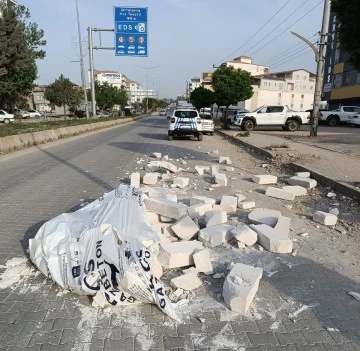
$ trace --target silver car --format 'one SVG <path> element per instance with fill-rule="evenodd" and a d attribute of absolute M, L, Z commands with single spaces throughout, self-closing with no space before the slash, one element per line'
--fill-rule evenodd
<path fill-rule="evenodd" d="M 201 113 L 199 114 L 202 121 L 203 131 L 204 134 L 209 133 L 207 134 L 214 135 L 214 128 L 215 126 L 213 118 L 212 118 L 210 113 Z"/>

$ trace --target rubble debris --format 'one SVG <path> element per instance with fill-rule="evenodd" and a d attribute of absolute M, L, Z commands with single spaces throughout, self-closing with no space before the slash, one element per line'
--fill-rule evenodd
<path fill-rule="evenodd" d="M 215 199 L 203 196 L 194 196 L 190 198 L 190 205 L 204 204 L 208 204 L 215 205 L 216 201 Z"/>
<path fill-rule="evenodd" d="M 309 237 L 309 234 L 306 232 L 299 235 L 302 237 L 307 238 Z"/>
<path fill-rule="evenodd" d="M 331 192 L 330 191 L 327 195 L 327 197 L 331 198 L 335 198 L 337 195 L 335 193 Z"/>
<path fill-rule="evenodd" d="M 238 226 L 231 230 L 231 232 L 234 238 L 239 242 L 244 244 L 249 247 L 253 245 L 257 242 L 258 238 L 257 233 L 246 225 L 242 224 Z"/>
<path fill-rule="evenodd" d="M 318 223 L 322 224 L 326 226 L 335 226 L 337 222 L 338 219 L 336 215 L 329 213 L 328 213 L 321 211 L 315 211 L 313 215 L 313 220 Z"/>
<path fill-rule="evenodd" d="M 161 159 L 162 155 L 161 153 L 155 152 L 153 153 L 152 153 L 151 157 L 159 159 Z"/>
<path fill-rule="evenodd" d="M 230 157 L 220 157 L 219 160 L 219 164 L 225 164 L 230 165 L 232 164 L 232 160 L 231 162 Z"/>
<path fill-rule="evenodd" d="M 338 216 L 340 212 L 338 208 L 332 208 L 329 212 L 329 213 L 334 215 L 337 216 Z"/>
<path fill-rule="evenodd" d="M 152 270 L 155 277 L 159 279 L 162 277 L 163 273 L 163 268 L 159 262 L 157 258 L 155 258 L 153 263 Z"/>
<path fill-rule="evenodd" d="M 263 270 L 260 268 L 238 263 L 234 267 L 227 276 L 224 282 L 223 289 L 223 295 L 225 303 L 230 310 L 241 313 L 242 315 L 246 315 L 250 306 L 250 305 L 254 298 L 259 286 L 259 282 L 262 277 Z"/>
<path fill-rule="evenodd" d="M 228 179 L 227 178 L 226 174 L 220 173 L 215 173 L 214 178 L 215 183 L 220 185 L 223 186 L 227 186 Z"/>
<path fill-rule="evenodd" d="M 223 195 L 220 204 L 220 208 L 228 213 L 236 213 L 238 201 L 238 198 L 233 196 L 229 196 Z"/>
<path fill-rule="evenodd" d="M 336 226 L 335 229 L 337 231 L 344 235 L 347 234 L 347 233 L 346 229 L 342 226 Z"/>
<path fill-rule="evenodd" d="M 252 178 L 253 181 L 258 184 L 263 185 L 276 184 L 278 180 L 276 176 L 270 175 L 254 175 Z"/>
<path fill-rule="evenodd" d="M 145 198 L 144 201 L 147 210 L 163 216 L 175 219 L 178 219 L 186 215 L 186 207 L 182 204 L 177 203 L 167 199 L 163 199 L 161 198 L 155 199 Z"/>
<path fill-rule="evenodd" d="M 171 279 L 170 283 L 173 287 L 182 289 L 187 291 L 191 291 L 196 289 L 202 285 L 202 283 L 200 279 L 195 274 L 191 273 L 188 273 L 172 279 Z"/>
<path fill-rule="evenodd" d="M 225 278 L 225 274 L 223 273 L 217 273 L 212 276 L 214 279 L 220 279 Z"/>
<path fill-rule="evenodd" d="M 297 172 L 296 171 L 295 176 L 305 178 L 310 178 L 311 175 L 310 172 Z"/>
<path fill-rule="evenodd" d="M 196 275 L 198 275 L 199 271 L 196 267 L 190 267 L 186 269 L 183 269 L 182 272 L 183 274 L 192 273 Z"/>
<path fill-rule="evenodd" d="M 205 247 L 213 248 L 214 247 L 219 246 L 231 239 L 232 235 L 231 234 L 231 230 L 235 227 L 228 225 L 223 224 L 219 225 L 216 225 L 202 229 L 200 230 L 199 237 L 198 237 Z"/>
<path fill-rule="evenodd" d="M 270 226 L 273 227 L 277 224 L 278 220 L 278 219 L 281 215 L 280 211 L 269 209 L 261 208 L 257 208 L 250 213 L 249 212 L 248 218 L 251 223 L 256 224 L 265 224 Z"/>
<path fill-rule="evenodd" d="M 203 249 L 203 250 L 196 251 L 193 255 L 193 259 L 195 264 L 195 266 L 198 271 L 207 275 L 209 275 L 213 274 L 213 269 L 212 264 L 210 258 L 210 254 L 208 250 L 207 249 Z"/>
<path fill-rule="evenodd" d="M 235 194 L 235 197 L 237 197 L 238 203 L 242 202 L 246 199 L 246 195 L 245 197 L 244 195 L 239 193 L 240 194 Z"/>
<path fill-rule="evenodd" d="M 202 243 L 198 241 L 181 241 L 179 242 L 161 243 L 159 252 L 158 257 L 158 261 L 163 267 L 168 269 L 189 266 L 194 264 L 193 257 L 193 253 L 197 250 L 204 249 Z"/>
<path fill-rule="evenodd" d="M 201 166 L 195 166 L 195 171 L 196 171 L 198 175 L 204 175 L 204 168 Z"/>
<path fill-rule="evenodd" d="M 219 167 L 218 165 L 211 165 L 211 175 L 214 176 L 216 176 L 214 175 L 220 172 Z"/>
<path fill-rule="evenodd" d="M 246 201 L 244 202 L 239 202 L 238 204 L 238 208 L 241 209 L 250 209 L 255 208 L 256 205 L 254 201 Z"/>
<path fill-rule="evenodd" d="M 146 173 L 143 177 L 143 184 L 148 185 L 155 185 L 157 182 L 158 178 L 158 174 L 156 173 Z"/>
<path fill-rule="evenodd" d="M 295 195 L 291 192 L 286 191 L 286 190 L 273 187 L 268 187 L 266 190 L 266 196 L 272 197 L 285 200 L 292 201 L 295 199 Z"/>
<path fill-rule="evenodd" d="M 171 227 L 172 226 L 168 224 L 164 224 L 162 225 L 161 226 L 161 233 L 168 239 L 170 239 L 170 241 L 178 241 L 178 239 L 175 233 L 172 231 Z"/>
<path fill-rule="evenodd" d="M 259 244 L 267 250 L 274 253 L 292 253 L 293 243 L 289 238 L 289 236 L 276 230 L 270 226 L 265 224 L 261 224 L 259 225 L 251 225 L 250 227 L 257 232 L 258 236 L 258 240 Z"/>
<path fill-rule="evenodd" d="M 226 166 L 225 169 L 225 171 L 230 172 L 234 172 L 235 170 L 235 168 L 234 167 Z"/>
<path fill-rule="evenodd" d="M 164 155 L 162 158 L 163 161 L 168 161 L 169 160 L 169 156 L 168 155 Z"/>
<path fill-rule="evenodd" d="M 188 215 L 186 215 L 177 221 L 171 228 L 172 230 L 180 239 L 185 240 L 189 240 L 193 238 L 199 231 L 198 227 Z"/>
<path fill-rule="evenodd" d="M 283 216 L 278 217 L 278 221 L 274 228 L 275 230 L 280 232 L 281 233 L 288 235 L 290 231 L 291 218 Z"/>
<path fill-rule="evenodd" d="M 145 170 L 152 172 L 157 171 L 158 171 L 161 169 L 167 170 L 173 173 L 176 173 L 178 170 L 176 166 L 169 162 L 165 161 L 151 161 L 145 166 Z"/>
<path fill-rule="evenodd" d="M 183 189 L 184 188 L 187 186 L 188 186 L 189 182 L 189 178 L 179 177 L 175 178 L 174 178 L 173 182 L 173 186 L 176 187 Z"/>
<path fill-rule="evenodd" d="M 295 176 L 288 179 L 288 183 L 291 185 L 298 185 L 303 187 L 307 189 L 311 189 L 316 187 L 317 185 L 317 181 L 313 179 Z"/>
<path fill-rule="evenodd" d="M 173 223 L 174 220 L 171 218 L 165 216 L 161 216 L 160 214 L 160 222 L 163 223 Z"/>
<path fill-rule="evenodd" d="M 149 198 L 166 198 L 166 190 L 164 188 L 160 187 L 153 187 L 149 189 L 148 194 Z"/>
<path fill-rule="evenodd" d="M 193 219 L 204 215 L 206 212 L 211 211 L 212 211 L 213 207 L 213 205 L 209 203 L 201 203 L 203 204 L 198 204 L 190 206 L 186 208 L 188 214 L 191 219 Z"/>
<path fill-rule="evenodd" d="M 246 244 L 242 242 L 238 241 L 237 242 L 237 247 L 240 249 L 245 249 L 246 248 Z"/>
<path fill-rule="evenodd" d="M 131 186 L 135 187 L 136 188 L 140 188 L 140 174 L 139 172 L 135 172 L 131 174 L 130 181 Z"/>
<path fill-rule="evenodd" d="M 348 296 L 349 295 L 355 299 L 355 300 L 360 301 L 360 293 L 354 292 L 348 292 Z"/>
<path fill-rule="evenodd" d="M 296 198 L 298 196 L 303 196 L 307 195 L 307 189 L 303 187 L 298 185 L 293 185 L 295 186 L 283 186 L 282 189 L 288 192 L 290 192 L 294 194 Z"/>
<path fill-rule="evenodd" d="M 227 212 L 222 210 L 211 210 L 213 211 L 209 211 L 205 212 L 205 219 L 206 227 L 214 226 L 215 225 L 222 224 L 227 222 Z"/>

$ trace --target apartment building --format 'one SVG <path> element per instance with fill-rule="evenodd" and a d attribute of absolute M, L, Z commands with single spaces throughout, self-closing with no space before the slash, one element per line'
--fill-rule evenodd
<path fill-rule="evenodd" d="M 329 32 L 326 58 L 325 63 L 324 80 L 323 85 L 322 100 L 326 100 L 328 102 L 329 108 L 336 108 L 342 105 L 353 105 L 360 106 L 360 72 L 354 69 L 348 61 L 348 54 L 341 48 L 341 44 L 338 39 L 338 23 L 335 14 L 331 13 L 328 32 Z"/>
<path fill-rule="evenodd" d="M 259 75 L 266 74 L 270 71 L 268 66 L 259 65 L 254 63 L 252 58 L 248 56 L 239 56 L 231 61 L 227 61 L 220 66 L 230 67 L 230 66 L 235 68 L 236 69 L 240 69 L 244 70 L 248 72 L 253 76 Z"/>

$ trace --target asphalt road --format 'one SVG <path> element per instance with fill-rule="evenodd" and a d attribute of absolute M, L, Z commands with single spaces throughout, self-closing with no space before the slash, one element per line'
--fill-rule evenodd
<path fill-rule="evenodd" d="M 341 235 L 330 228 L 318 229 L 311 220 L 312 206 L 319 206 L 323 190 L 316 190 L 303 201 L 295 202 L 293 211 L 284 207 L 281 200 L 269 200 L 258 186 L 248 180 L 252 173 L 264 171 L 260 161 L 219 136 L 205 136 L 202 142 L 190 139 L 166 141 L 166 117 L 150 117 L 130 124 L 61 141 L 0 157 L 0 306 L 0 350 L 178 350 L 248 350 L 267 351 L 271 350 L 316 351 L 360 350 L 360 303 L 346 295 L 347 289 L 359 290 L 357 247 L 352 239 Z M 236 171 L 228 174 L 229 186 L 225 188 L 214 188 L 210 194 L 211 179 L 195 177 L 192 173 L 187 173 L 191 178 L 189 189 L 180 192 L 179 196 L 187 197 L 193 194 L 206 195 L 219 198 L 223 195 L 242 191 L 259 206 L 281 210 L 283 214 L 292 218 L 293 233 L 310 232 L 310 239 L 297 237 L 299 252 L 297 256 L 273 254 L 252 249 L 240 250 L 228 244 L 211 252 L 215 272 L 223 272 L 230 261 L 258 265 L 264 269 L 264 275 L 250 317 L 229 314 L 224 307 L 221 296 L 223 280 L 210 277 L 202 277 L 204 284 L 194 295 L 191 318 L 184 324 L 176 324 L 151 304 L 133 307 L 100 309 L 91 307 L 88 298 L 65 293 L 49 280 L 40 275 L 21 259 L 28 249 L 28 241 L 45 221 L 63 212 L 76 210 L 83 203 L 90 201 L 115 188 L 120 181 L 127 182 L 130 173 L 144 166 L 138 162 L 142 157 L 146 162 L 153 151 L 166 154 L 184 168 L 198 164 L 209 165 L 222 155 L 231 157 Z M 292 319 L 288 315 L 298 310 L 307 305 Z M 212 153 L 213 149 L 219 149 L 219 156 Z M 340 249 L 348 254 L 339 254 Z"/>

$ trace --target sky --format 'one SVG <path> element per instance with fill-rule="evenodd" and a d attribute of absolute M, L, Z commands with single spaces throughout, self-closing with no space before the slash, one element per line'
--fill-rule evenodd
<path fill-rule="evenodd" d="M 145 88 L 147 83 L 146 72 L 148 72 L 148 87 L 159 91 L 160 97 L 173 98 L 185 92 L 186 81 L 194 77 L 201 77 L 202 72 L 214 71 L 213 67 L 241 55 L 252 56 L 255 63 L 270 66 L 270 72 L 302 68 L 315 72 L 316 66 L 314 54 L 297 38 L 289 32 L 294 31 L 315 41 L 321 28 L 323 0 L 139 0 L 123 2 L 108 0 L 78 0 L 80 17 L 82 40 L 87 41 L 87 28 L 91 26 L 97 28 L 114 29 L 113 6 L 148 7 L 148 57 L 117 57 L 111 50 L 94 51 L 95 68 L 99 70 L 112 70 L 121 72 L 131 79 L 140 82 Z M 18 0 L 19 3 L 29 8 L 32 21 L 37 23 L 45 32 L 47 58 L 38 62 L 38 84 L 49 84 L 62 74 L 79 85 L 81 81 L 79 62 L 71 62 L 79 59 L 75 0 Z M 102 46 L 114 46 L 114 33 L 109 32 L 101 34 Z M 89 56 L 85 42 L 85 69 L 89 69 Z M 94 33 L 95 45 L 99 45 L 99 35 Z M 160 66 L 146 70 L 135 65 L 146 67 Z"/>

